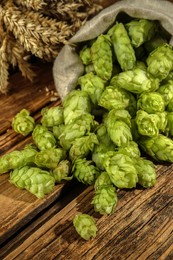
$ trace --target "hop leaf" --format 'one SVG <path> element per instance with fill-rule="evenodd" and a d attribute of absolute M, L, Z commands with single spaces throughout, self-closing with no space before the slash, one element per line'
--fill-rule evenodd
<path fill-rule="evenodd" d="M 83 239 L 88 240 L 92 238 L 92 237 L 96 237 L 97 229 L 95 222 L 93 218 L 87 214 L 79 214 L 75 216 L 73 220 L 73 224 L 77 232 Z"/>
<path fill-rule="evenodd" d="M 31 117 L 29 111 L 25 109 L 22 109 L 12 120 L 12 127 L 15 132 L 19 133 L 24 136 L 26 136 L 33 131 L 35 125 L 35 121 L 34 118 Z"/>

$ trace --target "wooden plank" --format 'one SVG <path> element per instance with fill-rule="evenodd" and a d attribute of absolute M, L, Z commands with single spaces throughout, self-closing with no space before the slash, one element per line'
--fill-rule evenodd
<path fill-rule="evenodd" d="M 0 156 L 15 149 L 22 149 L 25 144 L 33 142 L 31 136 L 26 138 L 14 132 L 11 128 L 11 121 L 15 114 L 23 108 L 28 108 L 32 115 L 38 122 L 40 115 L 40 111 L 42 107 L 49 105 L 59 105 L 60 101 L 59 97 L 54 95 L 56 94 L 52 76 L 52 64 L 48 63 L 42 63 L 38 62 L 35 66 L 35 70 L 37 74 L 37 79 L 32 83 L 25 80 L 18 72 L 11 76 L 10 81 L 10 91 L 8 95 L 1 95 L 0 98 L 1 111 L 0 122 Z M 35 196 L 26 191 L 22 191 L 18 189 L 13 185 L 9 183 L 9 174 L 4 174 L 0 176 L 0 205 L 1 209 L 0 220 L 0 243 L 5 240 L 29 221 L 43 209 L 49 205 L 58 198 L 65 184 L 57 185 L 55 188 L 54 192 L 42 200 L 37 199 Z M 57 102 L 51 102 L 51 97 L 57 97 Z"/>
<path fill-rule="evenodd" d="M 33 232 L 19 245 L 3 259 L 7 260 L 18 259 L 73 259 L 82 257 L 82 259 L 103 259 L 104 256 L 107 259 L 172 259 L 173 255 L 173 195 L 172 191 L 173 185 L 173 180 L 172 176 L 173 166 L 158 166 L 159 175 L 156 186 L 150 189 L 143 189 L 139 187 L 128 191 L 122 189 L 119 193 L 119 202 L 114 214 L 107 216 L 101 216 L 95 213 L 90 203 L 93 196 L 93 188 L 89 187 L 81 194 L 61 210 L 53 216 L 42 226 Z M 78 236 L 72 224 L 72 218 L 79 212 L 87 213 L 95 217 L 98 228 L 97 237 L 89 241 L 85 241 Z M 31 223 L 30 228 L 33 228 Z"/>

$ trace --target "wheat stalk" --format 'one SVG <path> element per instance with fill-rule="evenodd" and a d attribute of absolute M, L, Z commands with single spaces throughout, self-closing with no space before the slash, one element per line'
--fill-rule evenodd
<path fill-rule="evenodd" d="M 7 34 L 4 34 L 3 37 L 3 39 L 1 43 L 0 52 L 0 76 L 1 74 L 0 79 L 0 92 L 3 93 L 7 93 L 8 82 L 9 72 L 8 74 L 9 64 L 7 60 L 7 54 L 6 50 L 7 44 Z"/>
<path fill-rule="evenodd" d="M 14 0 L 14 4 L 18 5 L 16 6 L 21 6 L 26 8 L 30 10 L 31 9 L 36 10 L 34 11 L 39 11 L 43 9 L 45 5 L 47 5 L 44 0 L 24 0 L 26 1 L 20 0 Z"/>

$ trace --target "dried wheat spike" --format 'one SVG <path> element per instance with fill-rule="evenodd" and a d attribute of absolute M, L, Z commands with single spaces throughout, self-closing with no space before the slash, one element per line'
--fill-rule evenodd
<path fill-rule="evenodd" d="M 66 22 L 62 21 L 58 21 L 54 19 L 51 19 L 33 11 L 29 11 L 25 13 L 23 13 L 17 9 L 14 5 L 13 7 L 3 8 L 2 13 L 5 26 L 13 33 L 15 37 L 25 49 L 41 59 L 50 60 L 57 55 L 57 51 L 53 46 L 58 46 L 62 44 L 68 44 L 67 38 L 71 37 L 72 33 L 71 27 Z"/>
<path fill-rule="evenodd" d="M 7 44 L 7 34 L 4 34 L 3 36 L 3 40 L 1 41 L 0 52 L 0 76 L 1 74 L 0 79 L 0 92 L 5 94 L 6 92 L 7 94 L 8 84 L 8 80 L 9 74 L 8 72 L 9 68 L 9 64 L 7 60 L 7 54 L 6 50 Z"/>
<path fill-rule="evenodd" d="M 8 38 L 6 51 L 8 59 L 8 63 L 9 63 L 14 67 L 18 66 L 19 69 L 24 77 L 32 81 L 33 79 L 36 75 L 32 69 L 31 66 L 31 64 L 27 61 L 26 57 L 28 57 L 28 54 L 23 47 L 24 46 L 21 46 L 19 42 L 17 42 L 13 35 L 8 34 Z"/>
<path fill-rule="evenodd" d="M 17 4 L 15 5 L 25 7 L 29 10 L 31 9 L 37 11 L 38 11 L 44 8 L 45 5 L 47 5 L 44 0 L 24 0 L 26 1 L 20 0 L 14 0 L 14 4 Z"/>

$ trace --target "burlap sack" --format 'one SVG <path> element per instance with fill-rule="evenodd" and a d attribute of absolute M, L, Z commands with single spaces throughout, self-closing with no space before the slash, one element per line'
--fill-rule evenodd
<path fill-rule="evenodd" d="M 170 42 L 171 45 L 173 45 L 173 4 L 165 0 L 125 0 L 116 2 L 116 3 L 106 8 L 97 15 L 94 18 L 87 22 L 85 24 L 70 40 L 71 45 L 65 45 L 60 52 L 58 56 L 55 60 L 53 68 L 53 75 L 56 88 L 62 100 L 71 90 L 75 88 L 77 81 L 78 77 L 84 73 L 84 68 L 80 59 L 76 51 L 76 47 L 78 43 L 93 39 L 102 33 L 104 33 L 115 21 L 118 14 L 123 13 L 135 18 L 144 18 L 152 20 L 159 20 L 161 25 L 166 31 L 172 35 Z"/>

